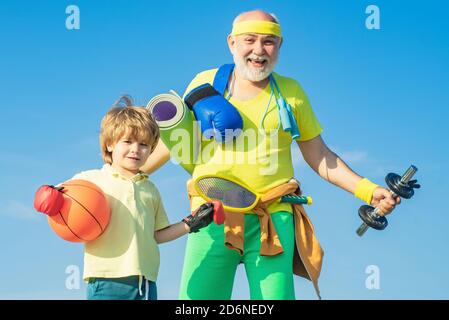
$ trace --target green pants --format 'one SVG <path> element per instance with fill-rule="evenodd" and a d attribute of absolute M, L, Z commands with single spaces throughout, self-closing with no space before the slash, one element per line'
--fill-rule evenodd
<path fill-rule="evenodd" d="M 250 289 L 250 298 L 254 300 L 271 299 L 295 299 L 293 279 L 294 222 L 292 213 L 282 211 L 271 214 L 272 219 L 284 250 L 282 254 L 274 256 L 260 256 L 260 226 L 258 216 L 254 214 L 245 214 L 244 237 L 244 253 L 242 257 L 237 251 L 227 248 L 224 244 L 224 225 L 211 224 L 197 233 L 190 234 L 188 238 L 179 298 L 184 299 L 212 299 L 229 300 L 231 296 L 236 269 L 239 263 L 244 263 Z"/>

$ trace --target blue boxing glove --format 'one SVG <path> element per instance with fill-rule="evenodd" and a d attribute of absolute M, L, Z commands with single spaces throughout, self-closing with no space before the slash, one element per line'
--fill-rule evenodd
<path fill-rule="evenodd" d="M 243 121 L 241 116 L 235 107 L 218 92 L 213 86 L 207 83 L 195 88 L 187 94 L 184 100 L 189 108 L 193 110 L 196 120 L 200 122 L 202 135 L 207 139 L 214 138 L 219 142 L 224 142 L 230 140 L 238 135 L 241 131 L 243 127 Z"/>

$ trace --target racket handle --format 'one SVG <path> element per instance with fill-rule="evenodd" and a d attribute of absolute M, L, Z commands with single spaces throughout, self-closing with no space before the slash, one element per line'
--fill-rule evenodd
<path fill-rule="evenodd" d="M 304 204 L 311 205 L 312 203 L 312 198 L 309 196 L 297 196 L 287 195 L 281 197 L 280 202 L 287 203 L 300 204 Z"/>

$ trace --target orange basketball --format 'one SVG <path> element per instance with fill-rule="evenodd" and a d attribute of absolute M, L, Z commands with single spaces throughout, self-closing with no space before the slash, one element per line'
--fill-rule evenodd
<path fill-rule="evenodd" d="M 47 217 L 51 227 L 60 237 L 68 241 L 75 242 L 86 242 L 94 240 L 100 236 L 105 231 L 110 219 L 110 210 L 105 196 L 101 189 L 93 183 L 83 180 L 71 180 L 62 184 L 62 191 L 64 198 L 64 203 L 61 209 L 57 214 Z"/>

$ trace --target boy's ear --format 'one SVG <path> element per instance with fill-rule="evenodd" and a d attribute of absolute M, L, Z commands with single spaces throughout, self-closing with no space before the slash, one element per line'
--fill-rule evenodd
<path fill-rule="evenodd" d="M 113 152 L 113 147 L 111 146 L 107 146 L 107 151 L 109 152 Z"/>

